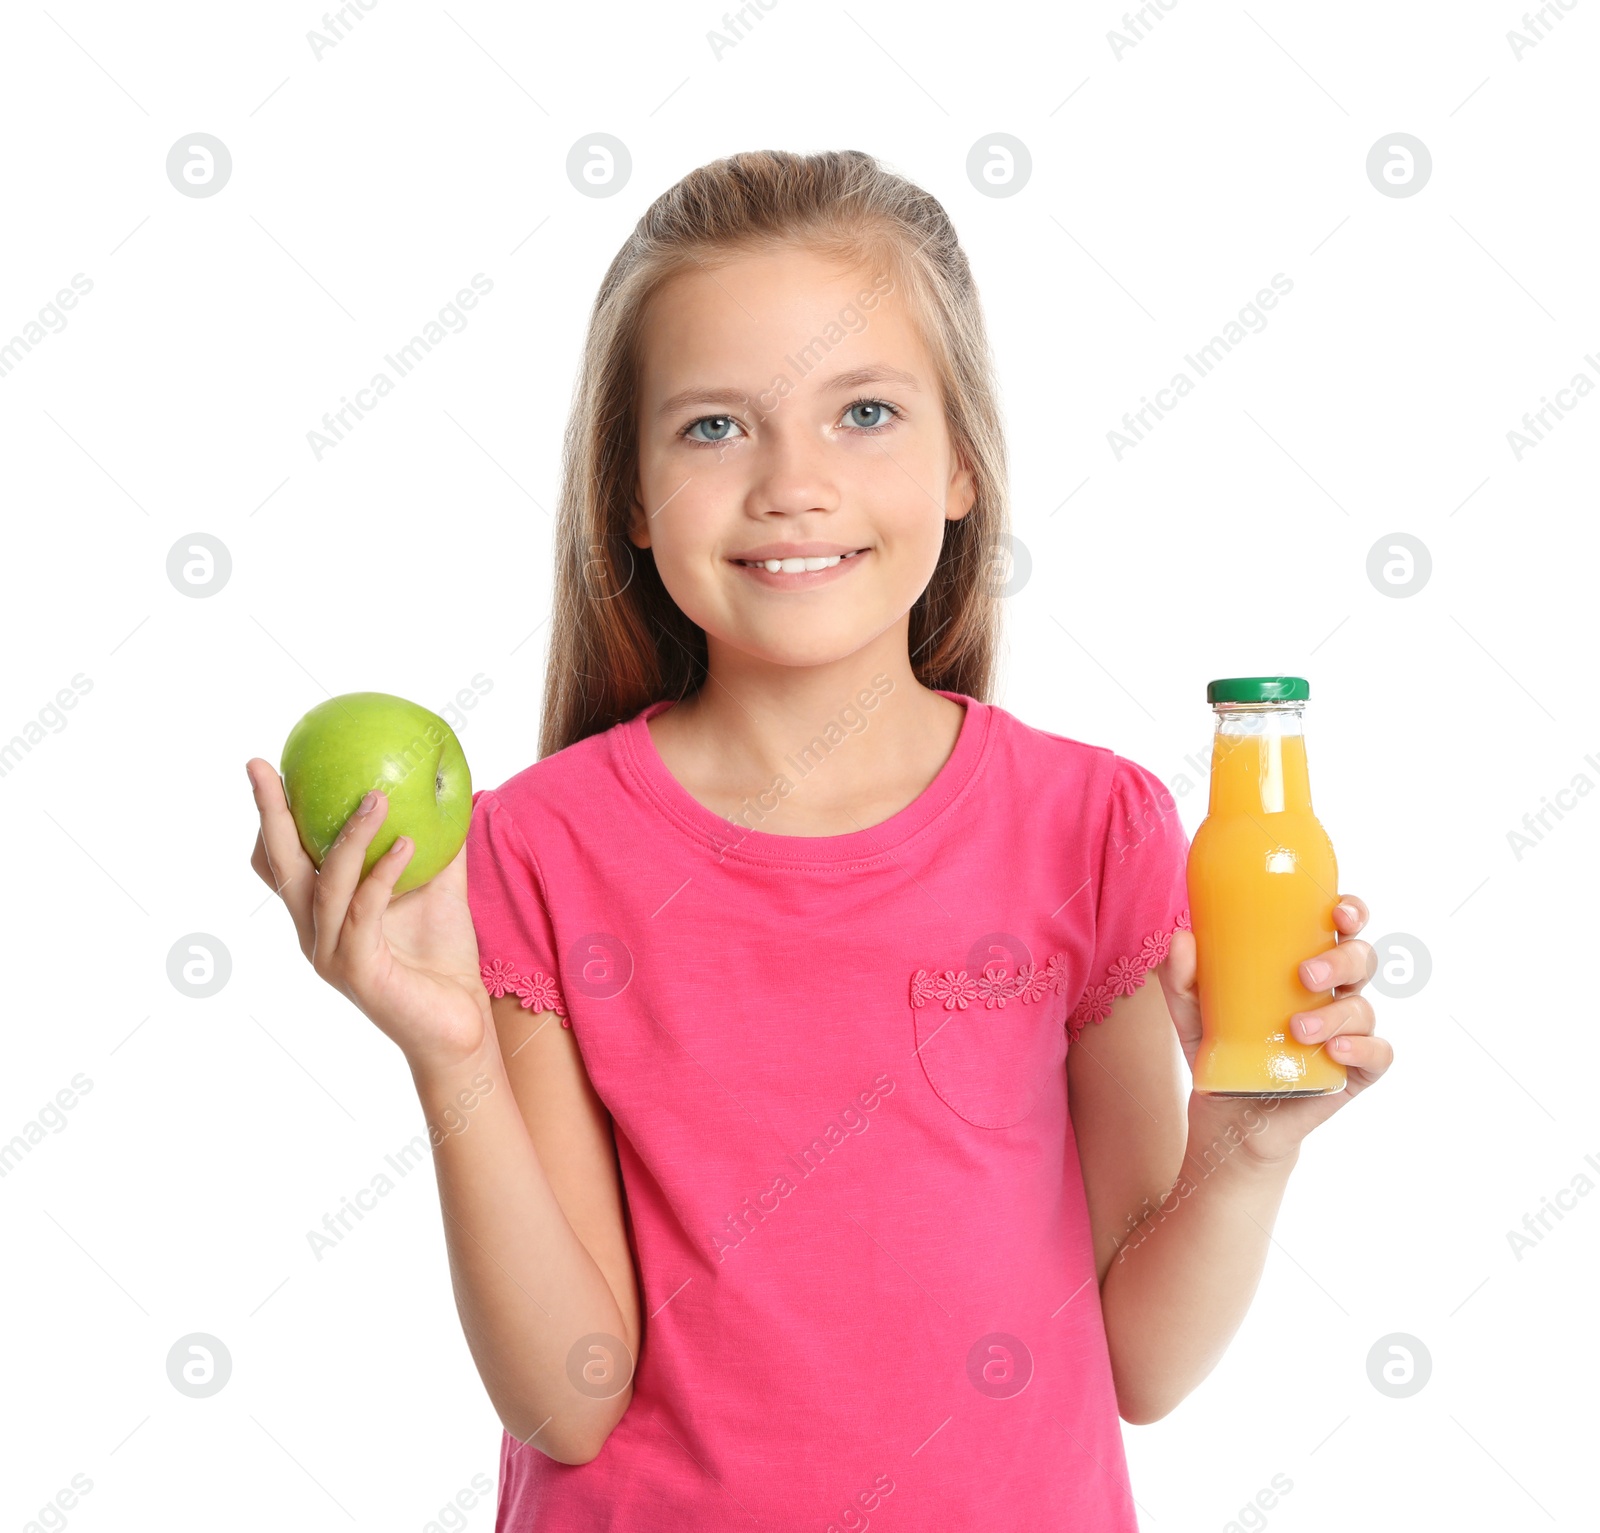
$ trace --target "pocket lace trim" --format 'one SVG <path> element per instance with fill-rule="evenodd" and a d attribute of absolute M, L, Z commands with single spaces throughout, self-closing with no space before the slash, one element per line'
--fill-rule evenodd
<path fill-rule="evenodd" d="M 910 979 L 910 1005 L 918 1008 L 937 1002 L 948 1010 L 965 1009 L 981 1001 L 985 1009 L 1002 1009 L 1011 1001 L 1030 1005 L 1051 994 L 1064 996 L 1070 983 L 1067 953 L 1057 951 L 1041 964 L 1023 963 L 1014 972 L 997 963 L 990 963 L 977 975 L 964 970 L 917 970 Z M 1169 925 L 1146 935 L 1137 953 L 1121 956 L 1108 965 L 1103 981 L 1085 986 L 1067 1024 L 1069 1040 L 1076 1040 L 1087 1023 L 1104 1021 L 1118 996 L 1132 994 L 1142 986 L 1150 971 L 1167 958 L 1174 931 L 1191 927 L 1190 911 L 1185 907 Z"/>
<path fill-rule="evenodd" d="M 499 998 L 509 993 L 515 995 L 523 1008 L 541 1012 L 554 1012 L 561 1020 L 561 1025 L 570 1028 L 571 1024 L 558 980 L 540 970 L 525 974 L 507 960 L 497 959 L 481 964 L 479 973 L 490 997 Z"/>

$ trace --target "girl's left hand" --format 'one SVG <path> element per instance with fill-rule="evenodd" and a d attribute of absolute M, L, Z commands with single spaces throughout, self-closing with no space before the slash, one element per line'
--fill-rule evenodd
<path fill-rule="evenodd" d="M 1299 966 L 1301 983 L 1310 991 L 1334 990 L 1334 998 L 1316 1010 L 1294 1013 L 1288 1021 L 1294 1039 L 1328 1048 L 1329 1057 L 1346 1068 L 1347 1087 L 1341 1092 L 1317 1097 L 1261 1099 L 1191 1096 L 1190 1115 L 1206 1114 L 1219 1130 L 1230 1122 L 1243 1126 L 1241 1146 L 1262 1161 L 1276 1161 L 1295 1156 L 1305 1136 L 1383 1075 L 1393 1061 L 1393 1046 L 1376 1034 L 1373 1003 L 1362 993 L 1376 969 L 1376 955 L 1368 942 L 1354 940 L 1370 919 L 1367 906 L 1357 895 L 1341 895 L 1332 917 L 1340 939 L 1334 947 L 1305 960 Z M 1196 945 L 1190 929 L 1175 931 L 1167 959 L 1157 969 L 1192 1077 L 1202 1031 L 1196 976 Z"/>

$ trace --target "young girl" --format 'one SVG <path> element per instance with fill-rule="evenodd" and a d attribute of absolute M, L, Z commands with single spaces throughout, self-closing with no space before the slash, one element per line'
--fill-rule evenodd
<path fill-rule="evenodd" d="M 262 826 L 253 865 L 284 896 L 311 962 L 405 1051 L 430 1126 L 457 1303 L 468 1344 L 503 1424 L 498 1531 L 935 1528 L 1136 1528 L 1118 1420 L 1155 1422 L 1207 1376 L 1246 1312 L 1301 1140 L 1390 1065 L 1364 994 L 1373 951 L 1357 939 L 1305 957 L 1303 982 L 1337 998 L 1292 1023 L 1348 1067 L 1340 1095 L 1252 1103 L 1189 1093 L 1199 1025 L 1185 888 L 1186 835 L 1159 779 L 1113 751 L 1030 727 L 992 703 L 1000 607 L 993 555 L 1007 537 L 1004 449 L 977 292 L 940 203 L 859 152 L 740 154 L 693 172 L 650 207 L 604 278 L 567 439 L 540 761 L 475 800 L 464 853 L 429 885 L 390 899 L 411 848 L 404 839 L 359 878 L 387 799 L 370 793 L 318 874 L 301 848 L 270 764 L 249 763 Z M 1346 940 L 1365 927 L 1366 906 L 1347 895 L 1333 915 Z"/>

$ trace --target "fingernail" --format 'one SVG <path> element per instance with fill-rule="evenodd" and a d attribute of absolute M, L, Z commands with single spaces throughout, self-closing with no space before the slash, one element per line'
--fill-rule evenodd
<path fill-rule="evenodd" d="M 359 804 L 357 813 L 363 815 L 368 814 L 376 802 L 377 796 L 376 790 L 369 790 Z"/>
<path fill-rule="evenodd" d="M 1312 985 L 1321 985 L 1327 978 L 1331 971 L 1330 966 L 1325 960 L 1309 960 L 1305 965 L 1305 972 Z"/>
<path fill-rule="evenodd" d="M 1344 913 L 1346 917 L 1352 920 L 1358 919 L 1358 913 L 1354 907 L 1346 903 L 1341 902 L 1336 908 Z"/>
<path fill-rule="evenodd" d="M 1302 1037 L 1306 1039 L 1314 1038 L 1323 1030 L 1320 1020 L 1310 1017 L 1299 1019 L 1298 1029 Z"/>
<path fill-rule="evenodd" d="M 1332 1040 L 1330 1046 L 1334 1051 L 1342 1053 L 1348 1052 L 1350 1045 L 1349 1039 L 1343 1036 L 1339 1036 Z"/>

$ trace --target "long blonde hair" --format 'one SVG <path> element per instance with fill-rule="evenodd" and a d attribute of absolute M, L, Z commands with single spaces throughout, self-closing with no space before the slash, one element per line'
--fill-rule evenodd
<path fill-rule="evenodd" d="M 976 501 L 964 519 L 945 522 L 942 550 L 930 581 L 910 612 L 909 643 L 914 676 L 922 684 L 990 701 L 1001 639 L 997 561 L 1009 544 L 1007 478 L 1004 445 L 979 294 L 949 218 L 938 200 L 859 150 L 804 154 L 758 150 L 717 160 L 691 172 L 650 205 L 610 265 L 596 297 L 564 444 L 562 484 L 555 529 L 555 580 L 540 747 L 541 758 L 632 717 L 653 701 L 684 698 L 696 690 L 708 669 L 705 633 L 678 608 L 661 581 L 650 550 L 635 548 L 626 536 L 638 469 L 636 394 L 638 337 L 649 300 L 672 275 L 750 250 L 792 243 L 841 260 L 885 260 L 911 296 L 939 375 L 951 441 L 975 476 Z"/>

